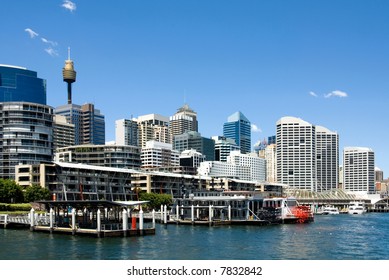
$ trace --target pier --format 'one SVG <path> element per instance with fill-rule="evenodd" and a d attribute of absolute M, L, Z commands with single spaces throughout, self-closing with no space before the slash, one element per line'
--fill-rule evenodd
<path fill-rule="evenodd" d="M 151 235 L 155 235 L 155 212 L 151 212 L 151 226 L 146 227 L 144 221 L 144 214 L 141 205 L 148 202 L 123 202 L 101 201 L 45 201 L 40 203 L 45 205 L 49 212 L 44 214 L 37 214 L 33 208 L 29 214 L 16 216 L 6 214 L 0 215 L 0 226 L 4 228 L 28 228 L 32 231 L 74 235 L 80 235 L 100 237 L 121 237 Z M 135 214 L 135 207 L 139 208 L 138 214 Z"/>

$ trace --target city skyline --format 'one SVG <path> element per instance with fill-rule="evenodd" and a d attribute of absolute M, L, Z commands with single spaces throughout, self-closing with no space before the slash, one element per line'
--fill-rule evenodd
<path fill-rule="evenodd" d="M 73 104 L 93 103 L 106 116 L 106 141 L 115 140 L 115 121 L 153 113 L 171 117 L 185 102 L 198 114 L 199 131 L 203 137 L 221 136 L 227 117 L 239 110 L 252 122 L 252 144 L 275 134 L 277 121 L 285 116 L 298 117 L 314 125 L 323 126 L 339 134 L 340 157 L 344 147 L 367 147 L 374 150 L 376 157 L 376 166 L 389 172 L 389 153 L 385 141 L 388 137 L 386 105 L 388 100 L 389 24 L 386 14 L 389 8 L 387 1 L 296 1 L 277 1 L 270 3 L 262 1 L 214 1 L 210 3 L 198 1 L 141 1 L 117 1 L 110 5 L 59 0 L 47 2 L 16 1 L 4 0 L 0 20 L 5 28 L 6 42 L 0 46 L 0 64 L 21 66 L 38 73 L 38 77 L 47 80 L 47 104 L 54 107 L 67 104 L 67 87 L 62 78 L 62 69 L 70 48 L 78 80 L 73 85 Z"/>

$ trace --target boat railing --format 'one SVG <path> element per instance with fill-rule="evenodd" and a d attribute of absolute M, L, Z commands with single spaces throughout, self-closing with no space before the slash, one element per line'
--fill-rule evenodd
<path fill-rule="evenodd" d="M 123 230 L 123 225 L 120 223 L 110 223 L 108 224 L 103 224 L 101 225 L 101 229 L 104 231 L 108 231 Z"/>

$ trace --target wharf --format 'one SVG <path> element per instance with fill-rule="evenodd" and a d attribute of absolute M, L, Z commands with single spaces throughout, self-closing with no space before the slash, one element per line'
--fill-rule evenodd
<path fill-rule="evenodd" d="M 74 230 L 70 228 L 59 227 L 55 228 L 51 228 L 47 226 L 35 226 L 33 229 L 34 232 L 48 232 L 54 234 L 63 234 L 83 236 L 104 237 L 128 237 L 132 236 L 155 235 L 155 228 L 142 229 L 114 230 L 103 230 L 99 231 L 92 229 L 83 229 L 81 228 Z"/>
<path fill-rule="evenodd" d="M 189 225 L 198 226 L 196 225 L 203 226 L 227 226 L 231 225 L 252 226 L 264 226 L 269 225 L 290 224 L 299 223 L 298 219 L 294 218 L 274 220 L 273 221 L 267 220 L 253 219 L 243 220 L 217 220 L 217 219 L 209 221 L 210 220 L 201 220 L 181 219 L 177 219 L 173 218 L 173 219 L 168 220 L 164 223 L 166 224 Z M 314 220 L 311 219 L 305 222 L 310 222 Z M 160 222 L 163 223 L 163 221 Z"/>
<path fill-rule="evenodd" d="M 258 226 L 267 225 L 270 223 L 269 222 L 261 220 L 215 220 L 211 221 L 205 220 L 199 220 L 191 221 L 190 219 L 178 220 L 173 219 L 168 221 L 167 220 L 167 224 L 188 225 L 192 225 L 197 226 L 195 225 L 206 226 L 210 226 L 241 225 L 253 225 Z"/>
<path fill-rule="evenodd" d="M 374 209 L 367 209 L 367 212 L 376 213 L 389 213 L 389 208 L 378 208 Z"/>
<path fill-rule="evenodd" d="M 146 202 L 122 202 L 100 201 L 49 201 L 40 203 L 45 203 L 50 212 L 43 214 L 36 214 L 33 208 L 29 214 L 21 215 L 0 215 L 0 227 L 7 228 L 28 228 L 32 231 L 37 232 L 46 232 L 56 234 L 63 234 L 102 237 L 121 237 L 134 236 L 153 235 L 156 233 L 154 211 L 152 214 L 152 226 L 147 228 L 144 223 L 143 212 L 141 206 L 139 213 L 136 215 L 131 207 L 138 206 Z"/>

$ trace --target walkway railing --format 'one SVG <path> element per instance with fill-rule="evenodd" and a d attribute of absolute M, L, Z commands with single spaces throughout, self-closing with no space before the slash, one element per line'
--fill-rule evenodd
<path fill-rule="evenodd" d="M 21 215 L 17 215 L 1 214 L 0 217 L 0 223 L 3 224 L 7 224 L 11 223 L 23 225 L 31 225 L 31 221 L 30 214 Z M 34 225 L 48 225 L 50 221 L 48 215 L 44 214 L 34 214 L 34 221 L 35 221 Z"/>

